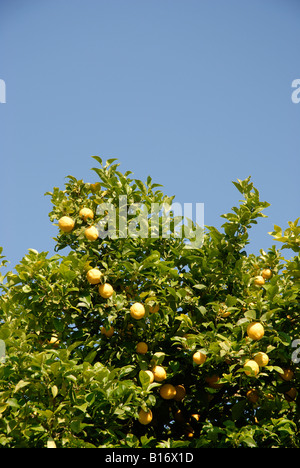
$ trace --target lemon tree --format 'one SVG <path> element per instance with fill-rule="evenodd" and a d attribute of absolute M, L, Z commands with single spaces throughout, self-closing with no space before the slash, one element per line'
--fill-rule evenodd
<path fill-rule="evenodd" d="M 250 178 L 233 183 L 244 199 L 231 212 L 223 215 L 224 223 L 219 230 L 211 226 L 205 227 L 202 247 L 189 249 L 181 219 L 172 212 L 167 220 L 158 209 L 150 216 L 152 206 L 171 205 L 174 197 L 164 196 L 160 185 L 153 183 L 150 175 L 145 183 L 132 177 L 132 172 L 121 173 L 115 160 L 103 161 L 95 156 L 98 166 L 92 169 L 99 180 L 86 182 L 69 175 L 64 189 L 56 188 L 47 193 L 53 204 L 50 219 L 57 227 L 54 257 L 31 248 L 14 270 L 1 276 L 0 317 L 0 340 L 2 352 L 0 363 L 0 447 L 147 447 L 237 447 L 299 447 L 299 375 L 299 285 L 300 281 L 299 256 L 300 245 L 298 221 L 291 222 L 286 230 L 274 225 L 273 239 L 282 243 L 282 248 L 270 247 L 268 252 L 260 251 L 258 255 L 247 254 L 249 231 L 268 206 L 260 197 Z M 283 257 L 285 247 L 294 253 L 288 261 Z M 115 225 L 107 216 L 108 205 L 115 216 Z M 7 263 L 1 256 L 2 266 Z"/>

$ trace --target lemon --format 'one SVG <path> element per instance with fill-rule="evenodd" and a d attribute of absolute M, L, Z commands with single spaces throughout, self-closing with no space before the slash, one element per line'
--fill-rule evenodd
<path fill-rule="evenodd" d="M 62 231 L 66 233 L 71 232 L 74 227 L 75 223 L 75 221 L 71 218 L 67 216 L 62 216 L 64 217 L 60 218 L 58 223 L 59 227 Z"/>
<path fill-rule="evenodd" d="M 154 375 L 154 379 L 156 382 L 160 382 L 166 379 L 167 375 L 165 370 L 162 366 L 156 365 L 152 370 L 152 371 Z"/>
<path fill-rule="evenodd" d="M 88 271 L 86 276 L 89 283 L 92 284 L 98 284 L 100 281 L 102 274 L 99 269 L 93 268 Z"/>
<path fill-rule="evenodd" d="M 88 208 L 83 208 L 79 211 L 79 215 L 85 222 L 88 218 L 92 219 L 94 218 L 94 214 L 92 210 Z"/>
<path fill-rule="evenodd" d="M 106 283 L 99 285 L 98 291 L 101 296 L 101 297 L 106 299 L 112 296 L 114 291 L 113 287 L 110 284 Z"/>
<path fill-rule="evenodd" d="M 262 324 L 258 322 L 251 322 L 247 327 L 247 334 L 251 339 L 256 340 L 256 341 L 261 339 L 264 335 L 264 328 Z"/>
<path fill-rule="evenodd" d="M 252 388 L 253 389 L 248 390 L 246 396 L 249 402 L 250 401 L 252 403 L 257 403 L 259 399 L 259 394 L 257 390 Z"/>
<path fill-rule="evenodd" d="M 146 354 L 148 350 L 148 345 L 144 342 L 139 342 L 136 347 L 136 352 L 140 354 Z"/>
<path fill-rule="evenodd" d="M 130 311 L 131 317 L 137 320 L 138 320 L 144 317 L 145 313 L 145 309 L 143 305 L 143 304 L 136 302 L 138 303 L 134 303 L 130 308 Z"/>
<path fill-rule="evenodd" d="M 85 236 L 87 239 L 92 241 L 97 240 L 98 236 L 99 236 L 97 228 L 94 226 L 88 226 L 90 227 L 86 228 L 84 232 Z"/>
<path fill-rule="evenodd" d="M 186 395 L 186 391 L 184 386 L 182 385 L 176 385 L 175 387 L 176 393 L 174 397 L 175 402 L 176 401 L 180 401 L 183 400 Z"/>
<path fill-rule="evenodd" d="M 153 383 L 154 379 L 154 375 L 152 371 L 148 370 L 145 370 L 147 371 L 143 371 L 149 376 L 150 380 L 150 383 Z"/>
<path fill-rule="evenodd" d="M 141 409 L 138 414 L 138 420 L 141 424 L 146 425 L 150 423 L 151 423 L 153 417 L 152 415 L 152 411 L 150 410 L 147 412 L 142 409 Z"/>
<path fill-rule="evenodd" d="M 269 362 L 269 358 L 267 354 L 262 352 L 258 352 L 254 357 L 255 362 L 261 367 L 267 366 Z"/>
<path fill-rule="evenodd" d="M 171 384 L 164 384 L 160 389 L 160 396 L 164 399 L 168 400 L 173 399 L 176 395 L 176 391 L 175 387 Z"/>
<path fill-rule="evenodd" d="M 114 332 L 114 328 L 112 325 L 108 330 L 103 326 L 101 329 L 101 334 L 104 334 L 106 337 L 111 338 Z"/>
<path fill-rule="evenodd" d="M 254 284 L 258 286 L 261 286 L 265 284 L 265 280 L 264 277 L 259 275 L 260 276 L 256 276 L 254 280 Z"/>
<path fill-rule="evenodd" d="M 294 372 L 290 369 L 282 369 L 285 371 L 281 374 L 279 374 L 281 378 L 282 379 L 286 381 L 288 381 L 292 380 L 294 376 Z"/>
<path fill-rule="evenodd" d="M 249 360 L 245 363 L 244 367 L 244 371 L 247 376 L 256 376 L 259 372 L 259 366 L 256 361 L 253 360 Z"/>
<path fill-rule="evenodd" d="M 214 374 L 213 375 L 205 377 L 205 380 L 208 384 L 210 388 L 218 389 L 222 387 L 224 385 L 217 382 L 221 379 L 220 378 L 218 375 Z"/>
<path fill-rule="evenodd" d="M 270 279 L 272 275 L 272 271 L 271 270 L 267 268 L 268 269 L 263 269 L 262 273 L 261 271 L 261 276 L 265 279 Z"/>
<path fill-rule="evenodd" d="M 193 360 L 195 364 L 199 365 L 203 364 L 206 360 L 206 355 L 203 353 L 199 351 L 193 354 Z"/>

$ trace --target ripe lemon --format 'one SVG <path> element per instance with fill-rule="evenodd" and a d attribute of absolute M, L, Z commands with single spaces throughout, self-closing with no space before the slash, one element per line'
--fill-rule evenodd
<path fill-rule="evenodd" d="M 199 351 L 193 354 L 193 360 L 195 364 L 199 365 L 203 364 L 206 360 L 206 355 L 203 353 Z"/>
<path fill-rule="evenodd" d="M 94 183 L 90 184 L 90 186 L 92 193 L 97 193 L 95 192 L 99 191 L 101 186 L 99 182 Z"/>
<path fill-rule="evenodd" d="M 103 326 L 101 329 L 101 334 L 104 334 L 106 337 L 111 338 L 114 332 L 114 328 L 112 325 L 108 330 Z"/>
<path fill-rule="evenodd" d="M 89 283 L 92 284 L 98 284 L 100 281 L 102 274 L 99 269 L 93 268 L 88 271 L 86 276 Z"/>
<path fill-rule="evenodd" d="M 146 370 L 145 373 L 147 373 L 150 378 L 150 383 L 153 383 L 154 379 L 154 375 L 152 371 L 148 370 Z"/>
<path fill-rule="evenodd" d="M 294 372 L 290 369 L 282 369 L 285 371 L 281 374 L 279 374 L 281 378 L 282 379 L 286 381 L 288 381 L 292 380 L 294 376 Z"/>
<path fill-rule="evenodd" d="M 255 389 L 251 388 L 253 389 L 248 390 L 246 396 L 249 402 L 250 401 L 252 403 L 257 403 L 259 399 L 259 392 Z"/>
<path fill-rule="evenodd" d="M 261 286 L 265 284 L 265 280 L 264 277 L 259 275 L 260 276 L 256 276 L 254 280 L 254 284 L 258 286 Z"/>
<path fill-rule="evenodd" d="M 285 395 L 285 399 L 289 402 L 291 402 L 295 400 L 297 396 L 297 392 L 296 388 L 292 387 L 289 391 L 285 392 L 284 397 Z"/>
<path fill-rule="evenodd" d="M 261 339 L 264 335 L 264 328 L 262 324 L 258 322 L 251 322 L 247 327 L 247 333 L 248 337 L 256 341 Z"/>
<path fill-rule="evenodd" d="M 175 387 L 176 393 L 174 397 L 175 402 L 176 401 L 180 401 L 183 400 L 186 395 L 186 391 L 184 386 L 182 385 L 176 385 Z"/>
<path fill-rule="evenodd" d="M 222 387 L 224 385 L 217 382 L 221 379 L 220 378 L 218 375 L 215 374 L 210 376 L 205 377 L 205 381 L 208 383 L 209 387 L 216 389 L 218 389 Z"/>
<path fill-rule="evenodd" d="M 259 366 L 262 367 L 267 366 L 269 362 L 269 358 L 267 354 L 262 352 L 258 352 L 254 357 L 254 359 Z"/>
<path fill-rule="evenodd" d="M 151 423 L 153 417 L 152 415 L 152 411 L 150 410 L 147 411 L 149 412 L 146 412 L 142 409 L 141 409 L 138 414 L 138 420 L 141 424 L 146 425 L 150 423 Z"/>
<path fill-rule="evenodd" d="M 97 240 L 99 235 L 98 232 L 97 228 L 94 226 L 88 226 L 90 227 L 86 228 L 84 232 L 85 236 L 87 239 L 92 241 Z"/>
<path fill-rule="evenodd" d="M 162 366 L 156 365 L 152 370 L 152 371 L 154 375 L 154 379 L 156 382 L 160 382 L 166 379 L 167 375 L 165 370 Z"/>
<path fill-rule="evenodd" d="M 249 360 L 245 363 L 244 367 L 244 371 L 247 376 L 256 376 L 259 372 L 259 366 L 256 361 L 253 360 Z"/>
<path fill-rule="evenodd" d="M 271 270 L 267 268 L 268 269 L 263 269 L 262 273 L 261 271 L 261 276 L 265 279 L 270 279 L 272 275 L 272 271 Z"/>
<path fill-rule="evenodd" d="M 138 303 L 134 303 L 130 308 L 130 313 L 132 317 L 133 318 L 137 320 L 138 320 L 144 317 L 145 313 L 145 309 L 143 305 L 143 304 L 136 302 Z"/>
<path fill-rule="evenodd" d="M 160 389 L 160 396 L 164 399 L 168 400 L 173 399 L 176 395 L 176 391 L 175 387 L 171 384 L 164 384 Z"/>
<path fill-rule="evenodd" d="M 139 342 L 136 347 L 136 352 L 140 354 L 146 354 L 148 350 L 148 345 L 144 342 Z"/>
<path fill-rule="evenodd" d="M 94 218 L 94 214 L 92 210 L 88 208 L 83 208 L 79 211 L 79 215 L 85 222 L 88 218 L 92 219 Z"/>
<path fill-rule="evenodd" d="M 101 296 L 101 297 L 106 299 L 112 296 L 114 291 L 113 287 L 110 284 L 106 283 L 99 285 L 98 291 Z"/>
<path fill-rule="evenodd" d="M 62 216 L 64 217 L 60 218 L 58 223 L 59 227 L 62 231 L 66 233 L 71 232 L 74 227 L 75 223 L 75 221 L 71 218 L 67 216 Z"/>

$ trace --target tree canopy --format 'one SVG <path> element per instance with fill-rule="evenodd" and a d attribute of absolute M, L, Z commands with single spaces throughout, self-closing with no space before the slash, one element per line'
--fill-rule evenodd
<path fill-rule="evenodd" d="M 228 213 L 223 215 L 224 223 L 220 230 L 206 225 L 200 248 L 190 248 L 188 239 L 196 227 L 190 219 L 183 227 L 181 218 L 170 211 L 167 218 L 160 209 L 152 213 L 150 208 L 173 204 L 174 197 L 164 195 L 159 184 L 155 184 L 149 175 L 146 182 L 134 179 L 131 172 L 121 173 L 115 160 L 103 161 L 95 156 L 97 167 L 92 168 L 98 180 L 88 183 L 68 175 L 64 190 L 56 187 L 48 193 L 53 205 L 49 220 L 58 226 L 54 257 L 31 248 L 14 270 L 0 276 L 0 447 L 7 447 L 111 447 L 197 447 L 300 447 L 299 417 L 300 409 L 299 384 L 300 339 L 299 326 L 300 245 L 298 219 L 283 231 L 279 226 L 274 226 L 273 238 L 283 244 L 280 249 L 273 246 L 257 255 L 246 253 L 250 230 L 270 204 L 262 201 L 250 178 L 233 183 L 244 199 Z M 112 207 L 117 222 L 111 230 L 108 207 Z M 283 256 L 285 247 L 292 250 L 294 255 L 287 261 Z M 8 262 L 2 255 L 2 267 Z"/>

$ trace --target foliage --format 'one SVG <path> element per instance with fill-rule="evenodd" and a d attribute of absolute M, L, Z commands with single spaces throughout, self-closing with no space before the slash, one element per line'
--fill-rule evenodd
<path fill-rule="evenodd" d="M 233 183 L 244 198 L 239 205 L 223 216 L 222 232 L 211 226 L 206 227 L 202 249 L 187 249 L 185 238 L 172 234 L 168 237 L 131 237 L 99 238 L 95 241 L 87 240 L 84 233 L 87 225 L 100 223 L 104 213 L 97 215 L 97 207 L 110 202 L 120 215 L 119 196 L 127 196 L 127 224 L 142 229 L 142 204 L 150 211 L 152 204 L 172 203 L 173 197 L 166 197 L 149 176 L 145 183 L 129 177 L 131 172 L 122 174 L 112 159 L 104 165 L 99 157 L 93 157 L 101 166 L 93 169 L 101 181 L 88 184 L 69 175 L 64 191 L 56 188 L 49 192 L 53 205 L 49 218 L 55 223 L 65 214 L 76 221 L 71 233 L 59 232 L 56 241 L 56 254 L 49 258 L 47 253 L 30 249 L 15 270 L 0 277 L 0 339 L 6 343 L 6 358 L 0 362 L 0 447 L 45 447 L 53 439 L 57 447 L 299 447 L 299 375 L 299 367 L 292 360 L 292 342 L 299 337 L 299 228 L 296 221 L 284 232 L 276 225 L 272 234 L 286 248 L 293 249 L 296 255 L 287 261 L 275 246 L 257 256 L 245 252 L 249 240 L 249 230 L 269 204 L 259 199 L 259 193 L 249 179 Z M 147 372 L 155 365 L 162 365 L 168 374 L 164 383 L 185 386 L 186 396 L 181 400 L 165 400 L 158 394 L 162 383 L 151 382 Z M 108 300 L 100 297 L 97 286 L 87 282 L 86 273 L 91 268 L 99 268 L 102 273 L 101 281 L 110 283 L 115 290 Z M 259 351 L 267 353 L 270 360 L 256 377 L 246 376 L 242 366 Z M 247 324 L 260 321 L 265 329 L 265 336 L 257 342 L 247 337 Z M 130 315 L 130 306 L 136 302 L 144 303 L 146 311 L 144 319 L 136 320 Z M 154 412 L 151 424 L 143 425 L 137 421 L 140 408 Z M 263 286 L 255 286 L 254 279 L 265 268 L 271 269 L 272 275 Z M 82 219 L 78 213 L 83 206 L 93 209 L 95 219 Z M 196 350 L 207 355 L 204 365 L 195 364 L 192 358 Z M 147 354 L 137 354 L 136 344 L 145 341 L 149 348 Z M 279 376 L 288 368 L 293 370 L 293 378 L 287 382 Z M 170 227 L 171 233 L 181 220 L 173 215 Z M 100 331 L 112 327 L 115 331 L 110 338 Z M 217 384 L 211 385 L 207 377 L 218 375 Z M 256 401 L 249 399 L 249 390 L 255 391 Z M 159 215 L 160 230 L 164 227 L 165 219 Z M 128 207 L 140 203 L 133 214 Z M 150 312 L 155 305 L 160 305 L 157 313 Z M 64 247 L 69 251 L 64 255 L 59 254 Z M 297 395 L 286 394 L 297 389 Z"/>

